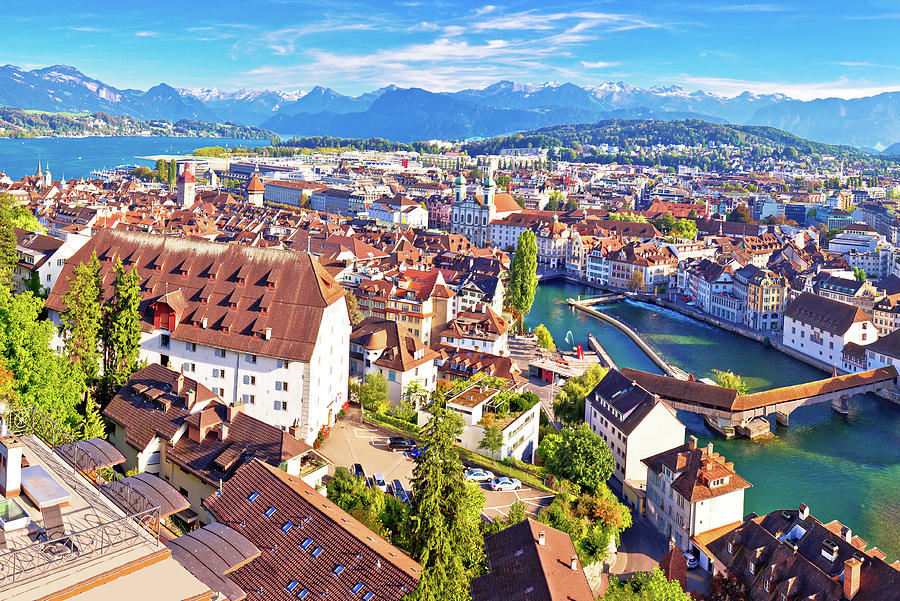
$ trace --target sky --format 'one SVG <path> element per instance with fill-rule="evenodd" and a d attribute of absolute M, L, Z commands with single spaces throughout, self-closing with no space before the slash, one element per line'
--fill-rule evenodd
<path fill-rule="evenodd" d="M 676 84 L 730 96 L 746 90 L 757 93 L 779 92 L 800 99 L 836 96 L 850 98 L 900 90 L 900 51 L 895 41 L 900 27 L 900 4 L 897 0 L 709 1 L 596 0 L 585 2 L 536 0 L 485 4 L 462 1 L 253 0 L 205 2 L 102 2 L 91 0 L 3 0 L 3 42 L 0 46 L 0 61 L 28 69 L 64 63 L 114 87 L 145 89 L 162 82 L 178 87 L 201 87 L 306 90 L 319 84 L 353 96 L 390 84 L 444 91 L 483 87 L 502 79 L 524 82 L 566 81 L 585 86 L 616 80 L 643 87 Z"/>

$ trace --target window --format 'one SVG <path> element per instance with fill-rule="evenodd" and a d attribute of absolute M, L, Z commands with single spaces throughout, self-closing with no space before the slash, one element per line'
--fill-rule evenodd
<path fill-rule="evenodd" d="M 294 525 L 292 521 L 288 521 L 282 526 L 281 531 L 286 534 L 292 529 Z"/>
<path fill-rule="evenodd" d="M 255 499 L 259 497 L 259 493 L 257 492 L 253 492 L 247 497 L 248 502 L 252 504 Z"/>
<path fill-rule="evenodd" d="M 221 358 L 225 358 L 226 356 L 226 351 L 223 349 L 214 349 L 215 353 L 215 356 Z"/>
<path fill-rule="evenodd" d="M 187 342 L 185 346 L 186 350 L 190 352 L 196 352 L 196 343 Z"/>
<path fill-rule="evenodd" d="M 257 356 L 255 355 L 245 355 L 245 362 L 249 363 L 254 364 L 257 362 Z"/>
<path fill-rule="evenodd" d="M 290 364 L 289 360 L 278 359 L 277 363 L 277 367 L 280 368 L 289 368 Z"/>
<path fill-rule="evenodd" d="M 182 487 L 178 489 L 180 493 L 184 498 L 188 499 L 189 497 L 188 491 L 184 488 Z"/>
<path fill-rule="evenodd" d="M 307 589 L 303 589 L 300 593 L 298 593 L 296 597 L 298 600 L 302 600 L 306 598 L 307 597 L 309 593 Z"/>
<path fill-rule="evenodd" d="M 219 379 L 225 378 L 225 370 L 223 369 L 214 368 L 212 371 L 212 377 L 215 378 L 221 378 Z"/>
<path fill-rule="evenodd" d="M 340 574 L 344 571 L 345 567 L 341 565 L 337 565 L 333 571 L 333 572 L 335 576 L 340 576 Z"/>
<path fill-rule="evenodd" d="M 165 348 L 169 348 L 170 344 L 170 336 L 165 334 L 161 334 L 163 335 L 160 335 L 160 343 L 161 347 Z"/>
<path fill-rule="evenodd" d="M 291 581 L 286 587 L 287 592 L 291 593 L 299 584 L 297 581 Z"/>
<path fill-rule="evenodd" d="M 287 409 L 288 403 L 285 401 L 281 401 L 278 400 L 274 401 L 274 409 L 277 410 L 283 411 L 287 411 Z"/>
<path fill-rule="evenodd" d="M 363 589 L 364 585 L 362 582 L 358 582 L 352 589 L 352 593 L 357 596 L 362 589 Z"/>
<path fill-rule="evenodd" d="M 288 383 L 283 381 L 276 381 L 275 385 L 276 391 L 282 391 L 287 392 L 288 390 Z"/>
<path fill-rule="evenodd" d="M 276 508 L 274 506 L 270 506 L 265 512 L 265 516 L 270 519 L 275 512 L 276 512 Z"/>
<path fill-rule="evenodd" d="M 243 393 L 242 398 L 243 403 L 248 404 L 255 404 L 255 395 L 249 394 L 244 394 Z"/>
<path fill-rule="evenodd" d="M 256 380 L 255 376 L 251 375 L 244 375 L 243 377 L 243 381 L 245 385 L 254 385 L 256 384 Z"/>
<path fill-rule="evenodd" d="M 318 558 L 318 556 L 322 553 L 324 549 L 321 547 L 317 547 L 312 553 L 313 558 Z"/>

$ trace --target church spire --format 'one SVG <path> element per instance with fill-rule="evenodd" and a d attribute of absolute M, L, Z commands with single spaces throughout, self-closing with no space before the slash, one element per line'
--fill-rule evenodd
<path fill-rule="evenodd" d="M 36 175 L 42 177 L 43 175 L 43 171 L 40 158 L 39 157 L 39 162 L 38 169 Z"/>

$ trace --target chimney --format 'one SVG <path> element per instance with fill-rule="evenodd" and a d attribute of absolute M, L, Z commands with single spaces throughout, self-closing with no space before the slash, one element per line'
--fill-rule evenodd
<path fill-rule="evenodd" d="M 709 442 L 706 448 L 706 452 L 707 456 L 712 456 L 713 452 L 713 442 Z"/>
<path fill-rule="evenodd" d="M 265 334 L 264 336 L 265 340 L 271 340 L 272 328 L 266 326 L 265 330 Z"/>
<path fill-rule="evenodd" d="M 805 520 L 809 515 L 809 509 L 807 505 L 802 502 L 799 507 L 799 511 L 798 516 L 800 520 Z"/>
<path fill-rule="evenodd" d="M 17 437 L 11 434 L 0 437 L 0 492 L 6 499 L 18 496 L 21 491 L 21 474 L 24 445 Z"/>
<path fill-rule="evenodd" d="M 688 444 L 690 449 L 693 450 L 697 448 L 698 440 L 696 436 L 692 435 L 690 436 L 689 437 L 689 442 Z"/>
<path fill-rule="evenodd" d="M 191 411 L 196 401 L 196 389 L 187 389 L 185 392 L 185 402 L 187 410 Z"/>
<path fill-rule="evenodd" d="M 177 377 L 175 383 L 175 391 L 176 395 L 181 395 L 184 385 L 184 364 L 182 364 L 181 371 Z"/>
<path fill-rule="evenodd" d="M 861 561 L 855 557 L 851 557 L 845 561 L 844 568 L 843 588 L 844 596 L 848 601 L 852 601 L 860 586 Z"/>
<path fill-rule="evenodd" d="M 207 317 L 203 317 L 202 320 L 202 327 L 203 329 L 207 329 L 208 325 L 208 322 Z"/>
<path fill-rule="evenodd" d="M 233 422 L 237 415 L 243 411 L 245 407 L 243 403 L 235 403 L 228 406 L 227 411 L 227 422 Z"/>
<path fill-rule="evenodd" d="M 846 526 L 841 526 L 841 536 L 846 542 L 850 543 L 852 539 L 852 531 L 850 527 Z"/>
<path fill-rule="evenodd" d="M 538 543 L 541 546 L 545 546 L 545 531 L 542 530 L 539 532 Z"/>
<path fill-rule="evenodd" d="M 228 438 L 229 430 L 228 424 L 224 423 L 220 423 L 218 427 L 218 437 L 220 441 L 224 441 Z"/>
<path fill-rule="evenodd" d="M 570 567 L 572 571 L 578 571 L 578 560 L 577 555 L 572 555 L 570 561 Z"/>

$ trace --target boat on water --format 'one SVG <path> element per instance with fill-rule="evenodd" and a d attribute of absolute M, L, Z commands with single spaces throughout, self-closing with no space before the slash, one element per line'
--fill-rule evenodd
<path fill-rule="evenodd" d="M 106 168 L 93 170 L 91 172 L 91 176 L 98 179 L 102 179 L 108 181 L 128 176 L 138 165 L 123 164 L 110 169 Z"/>

